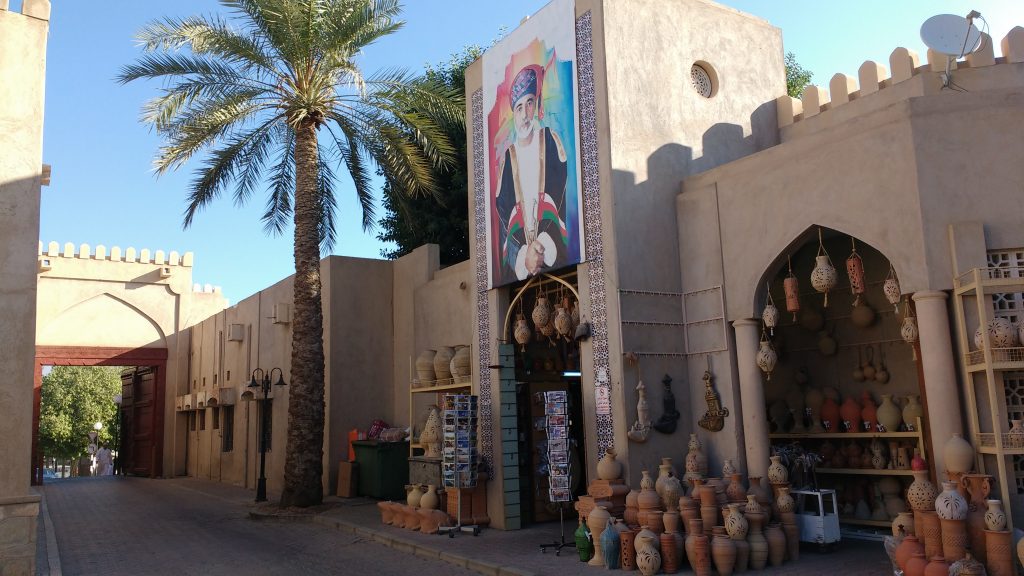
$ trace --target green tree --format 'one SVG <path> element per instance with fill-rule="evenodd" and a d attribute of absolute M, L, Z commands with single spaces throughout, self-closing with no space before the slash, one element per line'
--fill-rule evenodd
<path fill-rule="evenodd" d="M 785 67 L 787 90 L 787 94 L 794 98 L 800 98 L 806 86 L 810 84 L 814 74 L 801 66 L 796 59 L 795 53 L 790 52 L 785 53 Z"/>
<path fill-rule="evenodd" d="M 460 161 L 449 167 L 434 168 L 434 178 L 439 190 L 435 196 L 413 195 L 402 189 L 401 183 L 386 181 L 383 188 L 383 205 L 385 212 L 379 223 L 378 239 L 395 245 L 395 249 L 381 249 L 381 256 L 394 259 L 404 256 L 423 244 L 434 243 L 440 246 L 440 265 L 447 266 L 469 258 L 468 220 L 468 176 L 466 166 L 466 128 L 464 122 L 449 122 L 442 125 Z M 426 77 L 461 95 L 465 90 L 465 69 L 482 54 L 484 49 L 477 45 L 470 45 L 454 55 L 446 62 L 426 67 Z"/>
<path fill-rule="evenodd" d="M 268 199 L 263 219 L 267 232 L 281 234 L 292 221 L 295 264 L 288 430 L 281 506 L 310 506 L 322 502 L 324 403 L 324 364 L 320 264 L 321 249 L 329 250 L 335 243 L 336 167 L 347 171 L 362 209 L 363 228 L 370 231 L 375 221 L 371 174 L 375 168 L 410 194 L 435 194 L 432 167 L 452 165 L 454 151 L 441 125 L 464 118 L 464 100 L 432 80 L 392 69 L 365 76 L 355 59 L 374 42 L 402 28 L 398 0 L 220 0 L 230 13 L 228 19 L 218 16 L 165 19 L 148 25 L 138 36 L 145 53 L 120 71 L 119 80 L 161 79 L 161 94 L 143 107 L 144 121 L 151 124 L 164 140 L 155 162 L 158 174 L 180 167 L 198 152 L 207 156 L 192 182 L 184 219 L 185 227 L 226 188 L 233 186 L 235 203 L 246 203 L 260 184 L 267 181 Z"/>
<path fill-rule="evenodd" d="M 42 380 L 39 431 L 40 448 L 44 455 L 61 459 L 73 459 L 85 454 L 89 441 L 88 434 L 99 421 L 103 426 L 97 437 L 98 441 L 110 445 L 118 433 L 117 406 L 114 402 L 114 396 L 121 393 L 120 368 L 108 367 L 55 366 Z"/>

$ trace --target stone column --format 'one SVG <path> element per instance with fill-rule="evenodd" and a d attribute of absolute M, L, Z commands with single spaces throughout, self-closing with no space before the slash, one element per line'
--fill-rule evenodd
<path fill-rule="evenodd" d="M 920 359 L 924 381 L 924 392 L 927 404 L 927 424 L 929 428 L 932 453 L 924 456 L 934 464 L 934 470 L 940 478 L 944 478 L 945 466 L 943 452 L 944 445 L 954 432 L 963 432 L 961 417 L 960 397 L 957 382 L 957 370 L 951 338 L 946 302 L 948 295 L 941 291 L 919 291 L 914 294 L 919 328 L 920 350 Z"/>
<path fill-rule="evenodd" d="M 766 477 L 769 464 L 770 448 L 768 434 L 769 430 L 766 413 L 764 387 L 760 368 L 756 365 L 756 358 L 759 347 L 759 338 L 760 322 L 753 319 L 741 319 L 733 322 L 735 334 L 736 347 L 746 462 L 747 475 Z"/>

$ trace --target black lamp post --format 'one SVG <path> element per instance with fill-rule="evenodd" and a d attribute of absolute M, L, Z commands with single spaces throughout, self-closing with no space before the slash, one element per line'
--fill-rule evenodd
<path fill-rule="evenodd" d="M 265 401 L 261 410 L 259 437 L 260 463 L 255 502 L 267 501 L 265 469 L 265 460 L 267 445 L 268 410 Z M 268 397 L 271 387 L 272 374 L 276 371 L 279 375 L 278 379 L 274 386 L 285 386 L 286 384 L 283 379 L 283 371 L 276 367 L 267 372 L 260 368 L 256 368 L 252 373 L 251 381 L 247 388 L 254 389 L 261 389 L 264 402 Z"/>

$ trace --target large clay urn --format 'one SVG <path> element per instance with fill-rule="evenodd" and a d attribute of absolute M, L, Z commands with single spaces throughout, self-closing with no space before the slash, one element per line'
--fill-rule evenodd
<path fill-rule="evenodd" d="M 433 359 L 433 367 L 436 379 L 439 380 L 451 379 L 452 375 L 450 368 L 450 364 L 455 352 L 452 347 L 442 346 L 438 350 Z"/>
<path fill-rule="evenodd" d="M 960 433 L 954 433 L 951 437 L 945 444 L 943 448 L 943 452 L 945 459 L 946 471 L 954 473 L 965 473 L 970 471 L 974 465 L 975 454 L 974 450 L 968 442 L 964 439 Z"/>
<path fill-rule="evenodd" d="M 471 348 L 467 345 L 461 345 L 456 347 L 455 353 L 450 363 L 450 370 L 453 377 L 458 378 L 464 378 L 471 375 Z"/>
<path fill-rule="evenodd" d="M 660 553 L 654 543 L 658 538 L 655 536 L 641 533 L 635 537 L 636 561 L 636 567 L 643 576 L 654 576 L 661 568 L 662 561 Z"/>
<path fill-rule="evenodd" d="M 786 538 L 780 524 L 776 523 L 770 523 L 764 533 L 768 546 L 769 562 L 771 566 L 779 566 L 783 563 L 786 552 Z"/>
<path fill-rule="evenodd" d="M 923 558 L 924 550 L 924 546 L 917 538 L 912 535 L 907 535 L 902 541 L 896 549 L 895 554 L 895 560 L 898 567 L 902 570 L 906 570 L 906 563 L 916 554 L 920 554 Z"/>
<path fill-rule="evenodd" d="M 720 576 L 731 576 L 735 567 L 737 553 L 735 543 L 731 540 L 726 532 L 724 527 L 720 526 L 715 526 L 713 534 L 713 539 L 711 545 L 711 553 L 714 565 Z"/>
<path fill-rule="evenodd" d="M 433 361 L 436 354 L 436 350 L 424 350 L 416 359 L 415 366 L 420 386 L 427 386 L 432 385 L 435 378 L 434 366 Z"/>
<path fill-rule="evenodd" d="M 848 395 L 844 401 L 840 408 L 840 413 L 844 426 L 845 431 L 850 432 L 863 432 L 861 416 L 862 408 L 858 402 L 854 399 L 852 395 Z"/>
<path fill-rule="evenodd" d="M 661 545 L 660 550 L 662 558 L 662 569 L 665 574 L 674 574 L 678 572 L 681 560 L 678 556 L 678 551 L 676 545 L 675 535 L 666 531 L 659 536 Z"/>
<path fill-rule="evenodd" d="M 439 504 L 439 499 L 436 485 L 428 485 L 426 490 L 420 500 L 420 506 L 421 508 L 430 510 L 437 509 Z"/>
<path fill-rule="evenodd" d="M 985 531 L 986 563 L 987 575 L 992 576 L 1015 576 L 1013 549 L 1013 539 L 1010 531 Z"/>
<path fill-rule="evenodd" d="M 407 495 L 407 505 L 414 508 L 419 507 L 424 492 L 421 485 L 417 484 L 406 485 Z"/>
<path fill-rule="evenodd" d="M 768 479 L 771 484 L 780 484 L 788 482 L 789 476 L 787 468 L 781 464 L 781 456 L 771 456 L 770 458 L 771 464 L 768 469 Z"/>
<path fill-rule="evenodd" d="M 597 463 L 597 470 L 598 478 L 602 480 L 615 480 L 622 478 L 622 471 L 623 467 L 622 463 L 616 460 L 616 453 L 613 447 L 608 447 L 603 458 Z"/>
<path fill-rule="evenodd" d="M 907 395 L 907 404 L 903 407 L 902 414 L 902 419 L 908 430 L 917 430 L 917 419 L 923 418 L 924 412 L 922 403 L 920 404 L 918 395 Z"/>
<path fill-rule="evenodd" d="M 730 482 L 725 491 L 728 501 L 732 503 L 744 503 L 746 500 L 747 492 L 742 483 L 742 475 L 738 473 L 733 473 L 730 478 Z"/>
<path fill-rule="evenodd" d="M 590 512 L 587 519 L 587 525 L 592 535 L 595 549 L 593 558 L 587 563 L 592 566 L 604 566 L 605 564 L 601 544 L 601 536 L 604 531 L 609 525 L 610 515 L 605 506 L 595 506 Z"/>
<path fill-rule="evenodd" d="M 886 432 L 897 432 L 902 421 L 902 414 L 899 408 L 893 401 L 891 394 L 881 394 L 882 401 L 876 412 L 878 423 L 885 427 Z"/>
<path fill-rule="evenodd" d="M 915 553 L 906 561 L 904 572 L 904 576 L 923 576 L 928 563 L 924 553 Z"/>

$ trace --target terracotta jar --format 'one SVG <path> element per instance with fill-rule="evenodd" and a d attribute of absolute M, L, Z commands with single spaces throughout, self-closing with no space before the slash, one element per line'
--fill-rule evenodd
<path fill-rule="evenodd" d="M 854 399 L 852 395 L 848 395 L 844 401 L 840 408 L 840 413 L 846 432 L 862 432 L 861 416 L 862 408 L 858 402 Z"/>
<path fill-rule="evenodd" d="M 433 359 L 433 367 L 436 379 L 441 380 L 453 378 L 450 369 L 450 364 L 455 352 L 453 348 L 445 346 L 441 346 L 438 350 Z"/>
<path fill-rule="evenodd" d="M 741 504 L 729 504 L 728 508 L 730 511 L 728 517 L 725 522 L 725 528 L 729 536 L 734 539 L 745 539 L 749 531 L 749 523 L 741 510 Z"/>
<path fill-rule="evenodd" d="M 685 496 L 680 497 L 679 512 L 681 518 L 680 520 L 684 532 L 689 533 L 690 520 L 700 520 L 699 509 L 690 497 Z"/>
<path fill-rule="evenodd" d="M 745 573 L 749 566 L 750 550 L 750 543 L 744 538 L 737 539 L 733 538 L 733 542 L 736 549 L 736 561 L 734 567 L 734 573 Z"/>
<path fill-rule="evenodd" d="M 940 518 L 948 520 L 965 520 L 967 516 L 968 508 L 967 502 L 957 489 L 956 485 L 952 482 L 942 482 L 943 490 L 938 495 L 935 501 L 935 510 Z"/>
<path fill-rule="evenodd" d="M 863 407 L 861 413 L 861 419 L 863 423 L 864 431 L 873 432 L 877 431 L 877 407 L 870 393 L 866 389 L 862 394 L 862 403 Z"/>
<path fill-rule="evenodd" d="M 471 375 L 471 348 L 467 345 L 458 345 L 450 364 L 450 370 L 453 376 L 457 378 L 463 378 Z"/>
<path fill-rule="evenodd" d="M 755 476 L 751 476 L 749 479 L 749 487 L 747 491 L 748 499 L 748 511 L 750 499 L 749 496 L 753 495 L 758 503 L 764 506 L 771 502 L 769 493 L 762 483 L 761 477 Z"/>
<path fill-rule="evenodd" d="M 592 566 L 605 566 L 604 557 L 602 553 L 601 540 L 601 536 L 609 524 L 610 515 L 605 506 L 595 506 L 590 512 L 587 519 L 587 525 L 592 535 L 594 546 L 594 557 L 587 563 Z"/>
<path fill-rule="evenodd" d="M 953 433 L 952 437 L 944 444 L 943 451 L 947 471 L 955 473 L 964 473 L 968 472 L 973 468 L 975 456 L 974 450 L 968 442 L 964 439 L 960 433 Z"/>
<path fill-rule="evenodd" d="M 646 525 L 642 526 L 637 534 L 637 540 L 641 536 L 647 536 L 651 538 L 654 546 L 660 551 L 660 540 L 659 535 L 651 530 L 649 526 Z"/>
<path fill-rule="evenodd" d="M 635 538 L 636 560 L 636 567 L 643 576 L 654 576 L 661 568 L 662 562 L 661 555 L 657 547 L 654 546 L 655 537 L 641 533 Z"/>
<path fill-rule="evenodd" d="M 840 413 L 839 406 L 831 396 L 826 396 L 821 406 L 820 414 L 822 425 L 826 432 L 837 432 L 841 431 L 839 426 L 840 420 Z"/>
<path fill-rule="evenodd" d="M 893 401 L 891 394 L 881 394 L 882 402 L 878 407 L 876 413 L 878 423 L 882 425 L 887 432 L 897 432 L 902 421 L 902 414 L 899 408 Z"/>
<path fill-rule="evenodd" d="M 780 513 L 793 512 L 795 508 L 795 502 L 790 493 L 790 488 L 788 484 L 779 487 L 778 495 L 776 499 L 776 507 Z"/>
<path fill-rule="evenodd" d="M 921 527 L 925 549 L 925 555 L 930 558 L 942 555 L 942 534 L 941 530 L 940 519 L 934 511 L 915 511 L 915 517 L 921 517 Z"/>
<path fill-rule="evenodd" d="M 712 564 L 709 541 L 708 537 L 703 534 L 699 534 L 694 537 L 693 549 L 694 553 L 694 557 L 690 562 L 696 576 L 711 576 L 712 572 Z"/>
<path fill-rule="evenodd" d="M 663 513 L 659 510 L 656 509 L 648 512 L 645 518 L 645 522 L 649 530 L 656 534 L 660 534 L 664 532 L 664 520 Z"/>
<path fill-rule="evenodd" d="M 768 543 L 764 535 L 761 530 L 766 515 L 761 511 L 751 512 L 749 505 L 746 513 L 746 517 L 749 523 L 749 530 L 747 540 L 750 546 L 750 554 L 749 565 L 751 569 L 758 570 L 763 569 L 767 563 L 769 554 Z"/>
<path fill-rule="evenodd" d="M 624 520 L 629 526 L 634 526 L 638 525 L 638 521 L 637 514 L 639 510 L 638 503 L 638 499 L 640 492 L 632 489 L 627 494 L 625 500 Z"/>
<path fill-rule="evenodd" d="M 702 445 L 696 434 L 691 433 L 688 445 L 688 452 L 685 459 L 685 469 L 684 480 L 692 484 L 692 480 L 705 478 L 707 474 L 707 459 L 702 450 Z"/>
<path fill-rule="evenodd" d="M 947 562 L 953 563 L 963 557 L 968 545 L 968 541 L 965 520 L 952 520 L 940 517 L 940 521 L 943 555 Z"/>
<path fill-rule="evenodd" d="M 659 467 L 659 473 L 655 483 L 655 490 L 661 498 L 663 495 L 665 483 L 671 476 L 671 466 L 662 463 Z"/>
<path fill-rule="evenodd" d="M 1001 500 L 992 499 L 986 500 L 987 510 L 984 515 L 985 526 L 988 531 L 1005 531 L 1007 523 L 1006 515 L 1002 508 L 1002 504 Z"/>
<path fill-rule="evenodd" d="M 379 511 L 381 515 L 381 519 L 382 523 L 390 525 L 393 521 L 393 514 L 390 506 L 390 502 L 381 501 L 377 503 Z"/>
<path fill-rule="evenodd" d="M 938 493 L 937 488 L 928 480 L 928 470 L 913 470 L 914 480 L 907 490 L 907 500 L 914 512 L 914 519 L 915 523 L 914 532 L 920 539 L 924 533 L 922 527 L 922 516 L 920 512 L 934 510 L 934 503 Z"/>
<path fill-rule="evenodd" d="M 924 576 L 924 572 L 927 566 L 927 561 L 923 552 L 914 554 L 907 560 L 904 571 L 904 576 Z"/>
<path fill-rule="evenodd" d="M 535 302 L 535 306 L 532 312 L 531 316 L 535 326 L 540 327 L 549 325 L 553 311 L 554 310 L 546 297 L 537 295 Z"/>
<path fill-rule="evenodd" d="M 720 576 L 731 576 L 735 568 L 737 552 L 735 544 L 726 533 L 725 528 L 720 526 L 715 526 L 713 534 L 713 539 L 711 545 L 711 554 L 715 568 Z"/>
<path fill-rule="evenodd" d="M 661 546 L 660 550 L 662 559 L 662 569 L 665 574 L 674 574 L 678 572 L 680 561 L 677 552 L 675 538 L 673 534 L 667 532 L 660 534 L 660 540 Z"/>
<path fill-rule="evenodd" d="M 768 550 L 769 562 L 771 566 L 778 566 L 782 565 L 786 551 L 786 542 L 785 535 L 781 528 L 781 525 L 777 523 L 770 523 L 764 533 L 768 546 Z"/>
<path fill-rule="evenodd" d="M 728 502 L 742 503 L 746 501 L 747 492 L 742 483 L 742 475 L 738 473 L 733 473 L 730 478 L 730 482 L 725 491 Z"/>
<path fill-rule="evenodd" d="M 894 537 L 899 537 L 899 528 L 903 527 L 904 534 L 909 535 L 915 534 L 914 519 L 914 514 L 911 512 L 900 512 L 892 522 L 892 533 Z"/>
<path fill-rule="evenodd" d="M 786 540 L 786 559 L 792 561 L 798 561 L 800 552 L 800 529 L 797 524 L 795 512 L 784 512 L 782 515 L 782 527 Z"/>
<path fill-rule="evenodd" d="M 437 351 L 431 349 L 422 351 L 415 362 L 415 366 L 420 386 L 431 386 L 435 380 L 434 365 L 433 361 Z"/>
<path fill-rule="evenodd" d="M 623 571 L 631 571 L 636 569 L 636 560 L 635 539 L 638 531 L 628 530 L 620 533 L 620 544 L 621 550 L 620 561 L 621 567 Z"/>
<path fill-rule="evenodd" d="M 600 540 L 600 547 L 603 558 L 604 564 L 609 570 L 619 569 L 620 565 L 621 551 L 621 542 L 620 533 L 609 519 L 604 530 L 601 535 Z"/>
<path fill-rule="evenodd" d="M 683 491 L 679 479 L 673 476 L 669 476 L 663 483 L 662 492 L 662 505 L 666 511 L 673 510 L 677 510 L 679 498 Z"/>
<path fill-rule="evenodd" d="M 917 430 L 917 421 L 919 418 L 923 419 L 924 413 L 923 405 L 920 404 L 918 395 L 907 395 L 907 404 L 903 407 L 902 414 L 902 419 L 904 424 L 908 430 Z"/>
<path fill-rule="evenodd" d="M 437 509 L 439 504 L 439 499 L 436 485 L 428 485 L 426 490 L 420 500 L 420 506 L 421 508 L 430 510 Z"/>
<path fill-rule="evenodd" d="M 948 576 L 949 564 L 940 554 L 932 557 L 924 571 L 924 576 Z"/>
<path fill-rule="evenodd" d="M 667 511 L 662 514 L 663 522 L 664 532 L 669 533 L 674 533 L 679 531 L 680 516 L 678 512 L 674 511 Z"/>
<path fill-rule="evenodd" d="M 640 487 L 641 491 L 648 490 L 655 490 L 655 481 L 650 475 L 649 471 L 643 469 L 641 472 L 642 477 L 640 483 Z"/>
<path fill-rule="evenodd" d="M 696 541 L 696 536 L 703 535 L 703 522 L 699 519 L 693 519 L 688 526 L 687 533 L 684 543 L 684 550 L 688 561 L 692 567 L 695 560 L 695 554 L 693 548 L 693 546 Z"/>
<path fill-rule="evenodd" d="M 616 453 L 613 447 L 608 447 L 603 458 L 597 463 L 597 470 L 598 478 L 602 480 L 615 480 L 622 478 L 622 464 L 615 459 Z"/>
<path fill-rule="evenodd" d="M 406 501 L 407 505 L 414 508 L 419 507 L 421 499 L 424 493 L 421 485 L 417 484 L 410 484 L 405 487 L 407 491 L 407 499 Z"/>
<path fill-rule="evenodd" d="M 718 520 L 719 510 L 717 504 L 708 506 L 701 505 L 700 512 L 703 526 L 702 531 L 705 535 L 710 534 L 714 526 L 718 524 Z"/>
<path fill-rule="evenodd" d="M 985 531 L 986 567 L 989 576 L 1014 576 L 1015 572 L 1013 552 L 1013 541 L 1012 534 L 1008 531 Z"/>
<path fill-rule="evenodd" d="M 768 469 L 768 479 L 771 484 L 779 484 L 788 482 L 788 471 L 785 466 L 782 465 L 780 456 L 770 456 L 771 464 Z"/>

